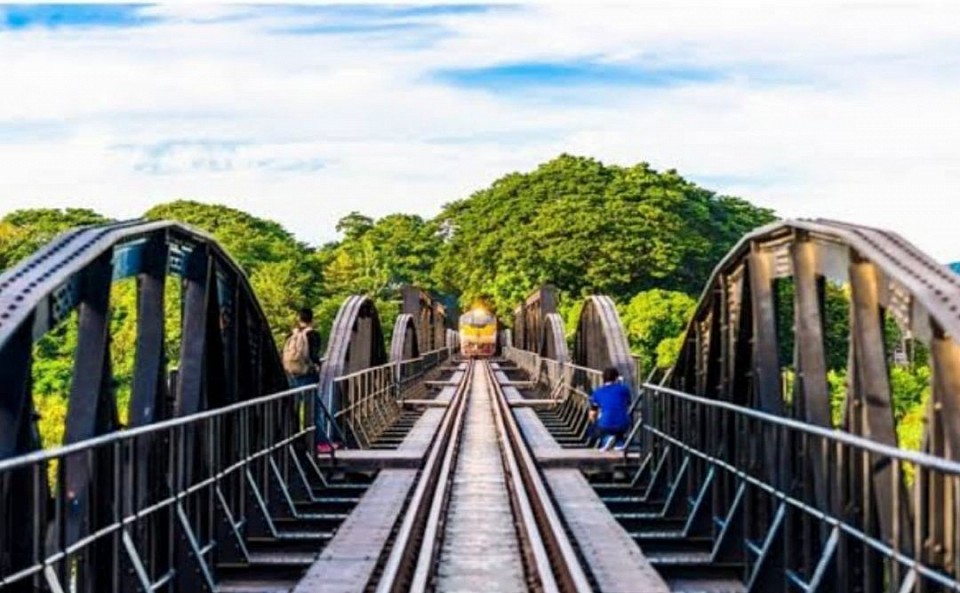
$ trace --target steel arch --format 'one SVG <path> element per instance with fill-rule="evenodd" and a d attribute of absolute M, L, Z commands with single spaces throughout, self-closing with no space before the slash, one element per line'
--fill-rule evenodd
<path fill-rule="evenodd" d="M 893 232 L 828 220 L 788 220 L 762 227 L 743 238 L 713 271 L 687 330 L 680 357 L 670 373 L 670 385 L 681 391 L 824 427 L 832 426 L 825 342 L 825 288 L 828 280 L 845 285 L 849 292 L 847 389 L 844 398 L 841 430 L 886 446 L 898 447 L 889 354 L 885 341 L 885 319 L 893 320 L 929 349 L 932 369 L 930 402 L 922 440 L 924 452 L 953 461 L 960 455 L 960 278 Z M 918 479 L 909 493 L 899 461 L 853 458 L 845 461 L 843 472 L 817 455 L 788 462 L 775 438 L 769 436 L 752 470 L 774 487 L 785 489 L 797 478 L 807 482 L 805 502 L 818 509 L 841 508 L 845 521 L 908 555 L 924 554 L 931 566 L 948 560 L 923 550 L 942 548 L 960 535 L 958 520 L 946 520 L 936 501 L 956 507 L 958 494 L 941 476 Z M 793 381 L 791 393 L 784 393 L 778 338 L 785 328 L 778 326 L 776 280 L 793 279 Z M 702 415 L 683 420 L 698 447 L 719 447 L 723 458 L 736 460 L 747 454 L 735 449 L 743 444 L 732 435 L 713 431 Z M 881 570 L 878 563 L 853 555 L 828 580 L 844 590 L 855 588 L 862 577 Z M 776 549 L 789 569 L 799 556 L 817 555 L 826 542 L 824 533 L 806 549 Z M 759 533 L 781 534 L 779 522 L 759 517 L 752 527 Z M 810 466 L 810 476 L 793 476 L 791 467 L 801 462 Z M 729 508 L 734 502 L 725 493 L 713 499 L 718 508 Z M 854 486 L 837 492 L 835 480 L 849 480 Z M 851 545 L 842 537 L 841 548 Z"/>
<path fill-rule="evenodd" d="M 347 298 L 341 306 L 334 321 L 327 347 L 325 363 L 320 372 L 318 396 L 330 414 L 336 414 L 341 407 L 335 388 L 336 379 L 345 375 L 375 366 L 379 366 L 388 362 L 379 315 L 373 300 L 366 296 L 354 295 Z M 317 409 L 317 426 L 322 425 L 326 420 Z"/>
<path fill-rule="evenodd" d="M 544 317 L 539 343 L 539 355 L 562 363 L 567 363 L 570 359 L 565 334 L 563 319 L 556 313 L 548 313 Z"/>
<path fill-rule="evenodd" d="M 412 315 L 408 314 L 400 314 L 395 321 L 391 340 L 390 357 L 390 361 L 396 363 L 417 358 L 420 356 L 418 333 L 416 321 Z"/>
<path fill-rule="evenodd" d="M 137 278 L 137 327 L 129 426 L 138 426 L 246 400 L 286 388 L 286 378 L 265 317 L 241 268 L 209 235 L 176 222 L 135 220 L 68 231 L 16 266 L 0 275 L 0 432 L 0 459 L 22 455 L 40 447 L 31 382 L 34 343 L 77 309 L 79 330 L 65 423 L 65 442 L 69 445 L 120 429 L 110 362 L 110 287 L 115 280 Z M 46 528 L 55 525 L 65 546 L 84 539 L 92 528 L 124 508 L 134 508 L 166 485 L 169 478 L 158 443 L 144 442 L 137 451 L 137 464 L 106 449 L 89 458 L 69 458 L 57 475 L 58 488 L 67 493 L 72 510 L 66 518 L 50 515 L 45 480 L 40 487 L 23 472 L 13 472 L 0 486 L 0 516 L 34 517 L 32 521 L 0 521 L 0 574 L 30 559 L 34 543 L 44 541 Z M 164 310 L 166 276 L 182 278 L 181 342 L 176 377 L 168 386 L 168 357 L 164 344 Z M 183 437 L 189 446 L 181 477 L 187 481 L 195 467 L 220 447 L 231 446 L 228 434 L 218 443 L 189 434 Z M 95 495 L 113 488 L 113 473 L 91 469 L 124 464 L 132 479 L 124 488 L 124 499 Z M 83 570 L 79 586 L 85 590 L 100 590 L 110 576 Z"/>
<path fill-rule="evenodd" d="M 598 370 L 608 367 L 616 367 L 625 383 L 632 386 L 636 386 L 636 367 L 630 352 L 629 343 L 614 302 L 609 297 L 602 295 L 593 295 L 586 298 L 580 314 L 574 342 L 573 362 L 580 366 Z"/>

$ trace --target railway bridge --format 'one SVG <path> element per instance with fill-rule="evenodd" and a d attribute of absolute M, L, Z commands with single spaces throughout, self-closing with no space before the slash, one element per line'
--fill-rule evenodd
<path fill-rule="evenodd" d="M 265 316 L 240 268 L 209 236 L 177 223 L 136 221 L 69 231 L 0 277 L 0 592 L 300 592 L 432 591 L 777 592 L 932 592 L 960 590 L 960 343 L 960 279 L 894 233 L 820 220 L 779 222 L 745 236 L 714 271 L 689 323 L 676 364 L 664 373 L 638 368 L 612 299 L 597 294 L 584 299 L 573 336 L 567 335 L 552 288 L 544 287 L 518 306 L 495 359 L 462 360 L 443 307 L 422 290 L 406 288 L 397 319 L 382 319 L 373 301 L 358 295 L 345 300 L 333 325 L 318 384 L 290 390 Z M 32 391 L 33 344 L 61 323 L 77 323 L 78 335 L 62 447 L 42 448 Z M 933 372 L 919 451 L 898 447 L 889 327 L 893 324 L 926 352 Z M 633 391 L 633 428 L 624 451 L 601 451 L 585 446 L 589 395 L 608 365 L 617 367 Z M 132 395 L 120 410 L 113 385 L 110 286 L 135 277 L 137 302 Z M 837 286 L 845 297 L 842 340 L 847 354 L 847 384 L 840 397 L 830 395 L 826 328 L 838 325 L 826 303 Z M 177 316 L 164 315 L 172 300 L 180 301 Z"/>

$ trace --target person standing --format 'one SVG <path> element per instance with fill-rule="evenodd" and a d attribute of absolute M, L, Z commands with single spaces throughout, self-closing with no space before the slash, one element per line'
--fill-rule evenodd
<path fill-rule="evenodd" d="M 629 388 L 620 381 L 620 373 L 615 367 L 608 367 L 603 372 L 603 385 L 594 390 L 590 399 L 591 409 L 591 417 L 595 416 L 593 434 L 598 439 L 601 450 L 608 450 L 616 444 L 619 448 L 625 445 L 625 437 L 631 427 L 630 414 L 631 396 Z"/>
<path fill-rule="evenodd" d="M 321 343 L 320 337 L 313 327 L 313 311 L 308 308 L 302 308 L 298 312 L 296 325 L 284 343 L 282 354 L 282 360 L 284 368 L 288 374 L 292 387 L 301 387 L 316 384 L 319 379 L 320 351 Z"/>

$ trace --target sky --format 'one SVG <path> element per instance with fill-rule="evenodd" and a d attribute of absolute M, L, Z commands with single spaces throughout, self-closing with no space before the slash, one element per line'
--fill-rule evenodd
<path fill-rule="evenodd" d="M 89 207 L 117 218 L 136 217 L 155 203 L 183 198 L 230 205 L 280 222 L 302 239 L 317 244 L 336 238 L 335 221 L 354 209 L 375 217 L 398 211 L 434 216 L 443 204 L 467 196 L 508 172 L 529 170 L 565 151 L 624 166 L 644 161 L 659 169 L 673 168 L 704 187 L 775 209 L 781 217 L 829 217 L 895 230 L 942 261 L 960 260 L 960 206 L 960 11 L 947 2 L 672 2 L 410 5 L 99 5 L 41 6 L 0 5 L 0 214 L 24 207 Z"/>

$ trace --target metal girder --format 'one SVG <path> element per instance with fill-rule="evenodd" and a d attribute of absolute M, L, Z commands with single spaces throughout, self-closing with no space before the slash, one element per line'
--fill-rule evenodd
<path fill-rule="evenodd" d="M 543 346 L 544 333 L 546 329 L 547 315 L 556 314 L 557 308 L 557 289 L 553 285 L 547 284 L 540 287 L 526 298 L 524 302 L 514 310 L 514 325 L 512 339 L 514 346 L 528 351 L 539 352 Z"/>
<path fill-rule="evenodd" d="M 570 358 L 567 346 L 563 320 L 558 313 L 548 313 L 543 317 L 541 334 L 538 349 L 540 356 L 563 363 L 568 362 Z"/>
<path fill-rule="evenodd" d="M 387 355 L 378 312 L 373 301 L 369 297 L 355 295 L 347 298 L 341 306 L 334 321 L 327 347 L 324 364 L 320 373 L 318 397 L 332 415 L 341 407 L 335 388 L 335 379 L 356 371 L 387 363 Z M 328 419 L 320 414 L 319 408 L 315 411 L 317 425 L 322 426 Z"/>
<path fill-rule="evenodd" d="M 459 350 L 459 334 L 456 330 L 448 329 L 446 331 L 446 338 L 445 345 L 451 352 Z"/>
<path fill-rule="evenodd" d="M 669 374 L 672 388 L 817 428 L 832 428 L 825 325 L 836 327 L 825 306 L 828 282 L 847 287 L 850 303 L 848 381 L 840 430 L 892 448 L 898 446 L 885 326 L 892 319 L 916 342 L 930 347 L 932 372 L 929 420 L 924 430 L 924 450 L 945 460 L 958 460 L 960 441 L 960 278 L 893 233 L 828 220 L 777 222 L 746 235 L 714 271 L 688 327 L 680 358 Z M 691 449 L 685 451 L 658 441 L 654 446 L 671 472 L 683 467 L 684 495 L 693 498 L 702 486 L 693 450 L 712 456 L 707 463 L 724 462 L 744 473 L 721 472 L 713 481 L 713 507 L 718 520 L 734 506 L 734 492 L 745 516 L 740 530 L 761 555 L 749 570 L 763 570 L 770 590 L 779 590 L 786 569 L 797 584 L 806 581 L 811 590 L 878 590 L 883 587 L 904 591 L 937 590 L 936 580 L 878 548 L 876 542 L 955 577 L 960 569 L 954 543 L 960 530 L 960 494 L 954 473 L 912 468 L 914 463 L 853 446 L 833 444 L 825 434 L 798 436 L 785 427 L 710 408 L 705 428 L 699 406 L 690 406 L 683 417 L 652 415 L 651 420 L 671 418 L 664 428 Z M 808 512 L 792 508 L 782 514 L 779 499 L 763 490 L 768 487 L 836 518 L 848 527 L 838 531 Z M 780 337 L 793 331 L 793 363 L 782 359 Z M 786 319 L 782 306 L 792 307 L 792 327 L 780 327 Z M 907 491 L 905 477 L 915 470 L 914 492 Z M 766 485 L 743 487 L 745 476 Z M 780 377 L 792 378 L 785 393 Z M 863 536 L 851 537 L 849 529 L 862 531 Z M 780 558 L 771 566 L 768 551 Z M 777 301 L 790 294 L 793 302 Z"/>
<path fill-rule="evenodd" d="M 165 323 L 164 314 L 165 283 L 167 267 L 167 246 L 160 236 L 151 240 L 146 252 L 144 269 L 137 278 L 137 340 L 135 356 L 132 396 L 130 404 L 129 425 L 142 427 L 164 417 L 164 333 Z"/>
<path fill-rule="evenodd" d="M 446 330 L 452 321 L 447 315 L 446 307 L 436 298 L 428 292 L 412 285 L 405 285 L 401 288 L 402 304 L 401 314 L 409 314 L 416 320 L 419 349 L 422 353 L 444 347 L 446 336 Z"/>
<path fill-rule="evenodd" d="M 420 354 L 418 337 L 417 332 L 417 325 L 413 315 L 407 314 L 402 314 L 397 317 L 394 326 L 391 340 L 390 355 L 390 362 L 399 362 L 418 358 Z"/>
<path fill-rule="evenodd" d="M 136 332 L 129 425 L 142 429 L 174 414 L 167 392 L 167 372 L 178 368 L 176 411 L 184 415 L 282 390 L 288 385 L 266 318 L 240 268 L 209 236 L 178 223 L 129 221 L 68 231 L 0 277 L 0 419 L 0 461 L 40 447 L 31 392 L 32 344 L 78 309 L 78 343 L 67 401 L 66 442 L 73 445 L 107 437 L 119 427 L 110 362 L 111 341 L 109 297 L 114 280 L 136 277 Z M 131 440 L 124 446 L 90 446 L 61 457 L 54 490 L 48 491 L 45 461 L 0 475 L 0 575 L 8 575 L 53 551 L 84 542 L 119 516 L 159 500 L 170 487 L 190 482 L 193 471 L 207 472 L 224 451 L 238 448 L 234 426 L 215 434 L 186 428 L 177 430 L 176 454 L 171 454 L 169 433 L 162 438 L 145 435 Z M 14 586 L 35 590 L 45 582 L 75 583 L 78 591 L 133 590 L 146 577 L 158 578 L 172 567 L 171 549 L 187 559 L 181 541 L 164 521 L 164 510 L 126 530 L 111 531 L 84 548 L 82 558 L 57 563 L 56 567 Z M 184 280 L 180 359 L 170 360 L 164 345 L 166 284 L 168 275 Z M 209 539 L 213 529 L 214 515 L 195 515 L 196 500 L 184 503 L 199 538 Z M 154 559 L 151 576 L 136 566 L 140 556 Z M 122 570 L 102 570 L 119 562 L 127 563 Z"/>
<path fill-rule="evenodd" d="M 630 354 L 630 347 L 614 303 L 608 296 L 594 295 L 585 300 L 578 322 L 573 359 L 575 364 L 592 369 L 601 369 L 612 366 L 618 369 L 624 381 L 629 385 L 636 385 L 636 366 Z"/>

